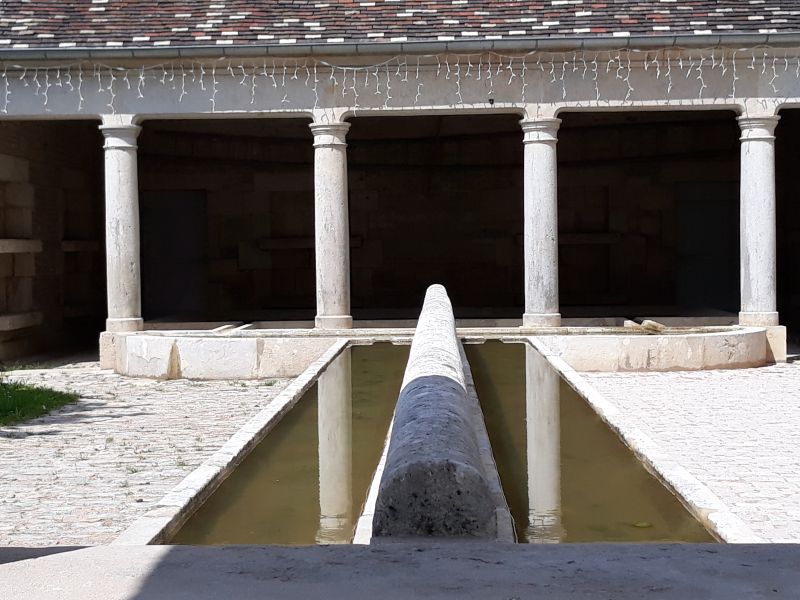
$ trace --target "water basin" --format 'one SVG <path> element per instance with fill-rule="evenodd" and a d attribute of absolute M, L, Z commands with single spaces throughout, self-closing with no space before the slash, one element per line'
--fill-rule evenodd
<path fill-rule="evenodd" d="M 465 346 L 505 495 L 514 519 L 519 542 L 713 542 L 713 537 L 643 465 L 570 386 L 555 372 L 538 352 L 527 344 L 493 341 Z M 334 361 L 296 405 L 180 529 L 170 542 L 176 544 L 270 544 L 303 545 L 352 542 L 354 530 L 380 457 L 408 358 L 408 347 L 379 343 L 349 348 Z"/>

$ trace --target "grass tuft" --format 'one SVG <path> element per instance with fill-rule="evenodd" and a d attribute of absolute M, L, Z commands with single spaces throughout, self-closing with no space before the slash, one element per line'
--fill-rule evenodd
<path fill-rule="evenodd" d="M 0 382 L 0 425 L 12 425 L 41 416 L 55 409 L 77 401 L 78 395 L 22 383 L 10 382 Z"/>

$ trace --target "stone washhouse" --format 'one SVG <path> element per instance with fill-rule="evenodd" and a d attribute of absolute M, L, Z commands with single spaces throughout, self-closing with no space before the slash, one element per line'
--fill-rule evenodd
<path fill-rule="evenodd" d="M 785 360 L 787 338 L 800 326 L 800 276 L 792 264 L 800 248 L 798 186 L 794 171 L 800 125 L 800 4 L 721 2 L 442 2 L 296 3 L 99 1 L 71 3 L 8 0 L 0 14 L 0 282 L 0 359 L 99 342 L 101 364 L 125 374 L 156 377 L 223 378 L 297 375 L 336 339 L 406 335 L 429 284 L 445 284 L 464 335 L 550 334 L 555 351 L 588 369 L 736 367 Z M 683 335 L 647 335 L 646 319 L 656 327 L 694 327 Z"/>

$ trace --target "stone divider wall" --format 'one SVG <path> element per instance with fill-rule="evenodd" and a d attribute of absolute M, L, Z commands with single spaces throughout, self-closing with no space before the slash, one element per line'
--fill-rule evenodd
<path fill-rule="evenodd" d="M 373 521 L 373 537 L 442 537 L 467 536 L 496 539 L 508 528 L 498 524 L 498 503 L 495 480 L 487 471 L 483 453 L 490 452 L 487 442 L 481 443 L 476 413 L 469 403 L 460 343 L 456 337 L 452 308 L 445 289 L 438 284 L 428 289 L 416 332 L 395 413 L 385 468 L 381 480 Z"/>

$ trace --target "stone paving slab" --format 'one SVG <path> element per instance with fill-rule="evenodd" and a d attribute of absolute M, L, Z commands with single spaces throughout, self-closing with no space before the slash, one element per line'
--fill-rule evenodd
<path fill-rule="evenodd" d="M 629 421 L 652 439 L 669 458 L 678 462 L 725 503 L 729 509 L 763 539 L 774 542 L 800 542 L 800 362 L 748 369 L 693 372 L 630 373 L 582 373 L 589 383 L 621 410 Z"/>
<path fill-rule="evenodd" d="M 24 381 L 82 395 L 78 402 L 16 427 L 0 427 L 0 546 L 96 545 L 112 542 L 122 531 L 220 447 L 234 432 L 269 403 L 291 380 L 230 381 L 196 382 L 185 380 L 163 381 L 128 378 L 100 368 L 97 362 L 80 362 L 47 369 L 13 371 L 7 374 L 9 380 Z"/>

